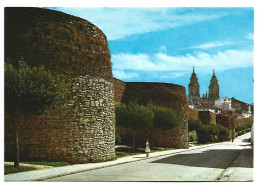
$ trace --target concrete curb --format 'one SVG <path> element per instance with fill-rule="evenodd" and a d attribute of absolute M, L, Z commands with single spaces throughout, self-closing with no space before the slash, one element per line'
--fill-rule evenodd
<path fill-rule="evenodd" d="M 18 173 L 5 175 L 3 179 L 7 182 L 18 181 L 42 181 L 44 180 L 63 176 L 82 172 L 114 166 L 128 163 L 140 161 L 145 159 L 149 159 L 158 157 L 162 156 L 173 155 L 184 152 L 190 151 L 220 144 L 221 143 L 213 143 L 215 144 L 210 144 L 198 146 L 191 147 L 188 149 L 178 149 L 158 152 L 150 153 L 150 157 L 148 158 L 145 157 L 141 158 L 140 157 L 136 158 L 138 156 L 143 155 L 141 154 L 119 158 L 115 160 L 106 162 L 94 163 L 81 164 L 66 166 L 47 169 L 37 170 Z"/>

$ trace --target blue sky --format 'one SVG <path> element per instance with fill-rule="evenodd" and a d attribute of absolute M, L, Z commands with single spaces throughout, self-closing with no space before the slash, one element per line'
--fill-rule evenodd
<path fill-rule="evenodd" d="M 183 85 L 187 90 L 193 65 L 197 74 L 200 85 L 200 91 L 201 95 L 207 91 L 213 70 L 215 68 L 220 87 L 220 97 L 234 97 L 248 103 L 253 103 L 253 91 L 254 65 L 253 61 L 254 41 L 254 8 L 81 8 L 61 8 L 51 8 L 63 12 L 83 18 L 91 22 L 101 29 L 106 34 L 111 54 L 112 68 L 114 77 L 126 81 L 165 82 Z"/>

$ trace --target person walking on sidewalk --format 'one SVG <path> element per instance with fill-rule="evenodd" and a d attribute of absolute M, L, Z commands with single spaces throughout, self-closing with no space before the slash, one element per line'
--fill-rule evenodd
<path fill-rule="evenodd" d="M 147 139 L 146 142 L 146 146 L 145 150 L 146 154 L 146 157 L 149 157 L 150 147 L 149 143 L 149 139 Z"/>

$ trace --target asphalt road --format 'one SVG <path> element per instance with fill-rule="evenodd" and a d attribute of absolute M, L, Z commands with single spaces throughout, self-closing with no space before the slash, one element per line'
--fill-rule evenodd
<path fill-rule="evenodd" d="M 220 143 L 216 145 L 200 149 L 187 151 L 182 153 L 172 155 L 162 156 L 154 158 L 145 159 L 138 161 L 99 169 L 61 177 L 50 179 L 47 181 L 127 181 L 253 181 L 253 151 L 248 140 L 250 133 L 236 139 L 235 142 L 228 142 Z M 137 155 L 137 157 L 144 157 L 144 155 Z"/>

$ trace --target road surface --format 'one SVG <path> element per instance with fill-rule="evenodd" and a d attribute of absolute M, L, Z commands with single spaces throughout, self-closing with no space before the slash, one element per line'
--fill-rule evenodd
<path fill-rule="evenodd" d="M 89 171 L 61 177 L 50 179 L 47 181 L 253 181 L 253 151 L 247 139 L 251 137 L 249 133 L 246 135 L 236 138 L 234 142 L 226 142 L 204 148 L 188 151 L 176 154 L 145 159 L 145 155 L 137 155 L 137 157 L 144 157 L 144 159 L 135 162 L 118 165 Z"/>

